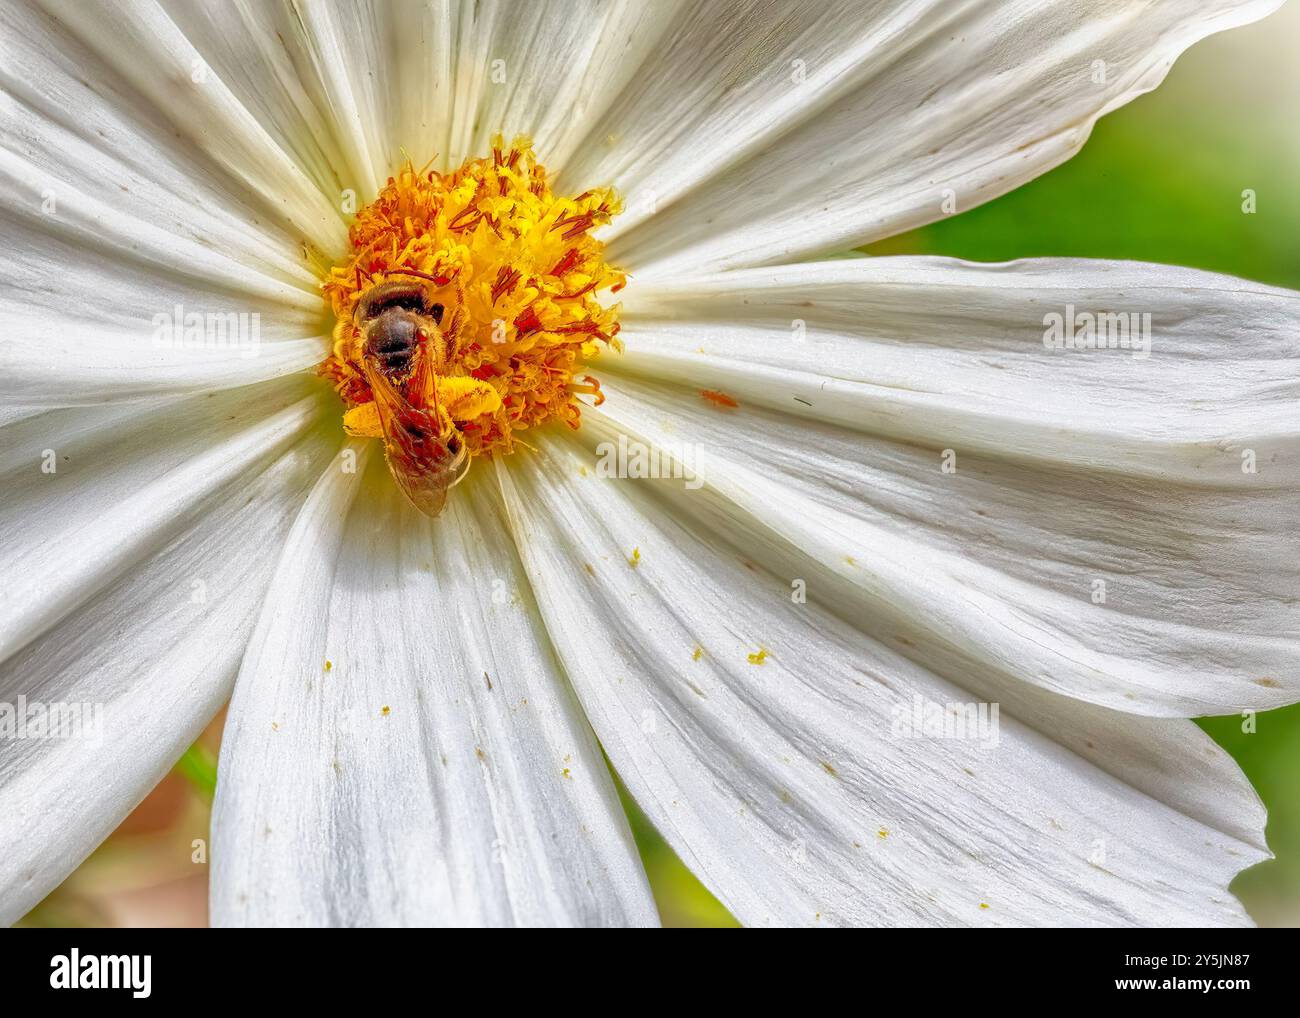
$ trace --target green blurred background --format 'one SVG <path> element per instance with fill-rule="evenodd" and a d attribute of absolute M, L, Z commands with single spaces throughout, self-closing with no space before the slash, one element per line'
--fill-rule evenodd
<path fill-rule="evenodd" d="M 1264 22 L 1205 40 L 1182 57 L 1160 88 L 1103 119 L 1079 156 L 1014 193 L 976 209 L 866 249 L 873 254 L 943 254 L 984 261 L 1055 255 L 1140 259 L 1193 266 L 1300 289 L 1300 129 L 1300 6 L 1293 4 Z M 24 921 L 32 925 L 203 925 L 206 920 L 206 866 L 195 862 L 195 839 L 206 839 L 219 719 L 174 772 L 86 863 Z M 1237 758 L 1269 809 L 1268 839 L 1277 857 L 1243 874 L 1232 887 L 1261 925 L 1300 926 L 1300 710 L 1299 706 L 1258 715 L 1255 734 L 1244 734 L 1240 717 L 1206 719 L 1203 727 Z M 735 925 L 724 909 L 705 891 L 629 803 L 634 828 L 665 923 L 679 926 Z M 1242 213 L 1243 190 L 1256 192 L 1256 213 Z"/>

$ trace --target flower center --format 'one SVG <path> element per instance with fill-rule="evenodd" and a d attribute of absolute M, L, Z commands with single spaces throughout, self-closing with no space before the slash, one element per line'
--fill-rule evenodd
<path fill-rule="evenodd" d="M 622 210 L 611 188 L 592 189 L 572 197 L 554 195 L 527 138 L 517 138 L 508 150 L 497 136 L 491 157 L 471 160 L 450 174 L 416 170 L 409 161 L 358 214 L 350 230 L 350 255 L 332 269 L 323 287 L 336 316 L 333 351 L 318 370 L 332 381 L 345 405 L 344 428 L 354 436 L 382 438 L 393 478 L 419 508 L 435 516 L 474 456 L 512 452 L 517 433 L 558 419 L 577 429 L 580 421 L 579 393 L 601 398 L 597 381 L 581 371 L 605 344 L 616 343 L 618 306 L 601 307 L 595 293 L 621 290 L 627 277 L 604 263 L 603 245 L 588 233 Z"/>

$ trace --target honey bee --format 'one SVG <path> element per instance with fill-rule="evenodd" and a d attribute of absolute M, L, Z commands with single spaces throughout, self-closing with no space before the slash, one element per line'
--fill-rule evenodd
<path fill-rule="evenodd" d="M 456 357 L 461 321 L 461 301 L 449 316 L 446 304 L 435 300 L 439 290 L 433 277 L 412 271 L 403 273 L 424 281 L 387 281 L 374 286 L 362 296 L 353 314 L 353 323 L 362 335 L 361 369 L 371 389 L 383 433 L 387 465 L 398 487 L 417 510 L 434 519 L 442 512 L 450 488 L 463 479 L 470 466 L 470 455 L 459 432 L 438 409 L 435 380 Z"/>

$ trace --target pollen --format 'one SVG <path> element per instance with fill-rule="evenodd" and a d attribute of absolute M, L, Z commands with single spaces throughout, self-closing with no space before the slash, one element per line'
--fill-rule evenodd
<path fill-rule="evenodd" d="M 450 174 L 416 169 L 409 160 L 354 218 L 346 257 L 331 269 L 322 287 L 336 317 L 332 352 L 318 370 L 333 383 L 344 405 L 344 430 L 358 437 L 383 437 L 373 371 L 366 371 L 367 341 L 358 320 L 366 311 L 365 298 L 387 283 L 425 289 L 424 307 L 434 318 L 430 329 L 418 329 L 418 344 L 438 344 L 437 357 L 402 394 L 441 420 L 444 436 L 454 430 L 471 456 L 507 453 L 515 448 L 518 433 L 559 420 L 576 430 L 581 418 L 580 396 L 598 405 L 603 399 L 598 381 L 586 368 L 603 348 L 618 345 L 618 305 L 604 306 L 597 295 L 617 293 L 626 283 L 625 275 L 605 263 L 602 243 L 590 235 L 621 211 L 621 201 L 611 188 L 596 188 L 571 196 L 555 195 L 528 138 L 518 137 L 508 148 L 497 135 L 490 156 L 471 160 Z M 379 356 L 395 358 L 399 352 L 386 347 Z"/>
<path fill-rule="evenodd" d="M 727 410 L 739 408 L 739 404 L 736 399 L 724 392 L 710 389 L 705 389 L 700 392 L 701 397 L 708 402 L 721 409 Z"/>

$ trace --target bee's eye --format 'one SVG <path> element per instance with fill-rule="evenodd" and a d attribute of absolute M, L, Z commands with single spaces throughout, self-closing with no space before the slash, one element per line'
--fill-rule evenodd
<path fill-rule="evenodd" d="M 378 317 L 383 312 L 390 309 L 397 308 L 421 314 L 430 314 L 436 322 L 441 322 L 442 310 L 441 305 L 430 305 L 427 294 L 422 287 L 417 284 L 401 282 L 389 282 L 380 285 L 368 292 L 357 307 L 356 317 L 358 321 L 364 321 Z"/>
<path fill-rule="evenodd" d="M 418 292 L 413 293 L 394 293 L 385 296 L 382 302 L 373 302 L 370 306 L 371 314 L 374 315 L 392 308 L 398 308 L 415 312 L 423 312 L 425 303 L 423 295 Z"/>

